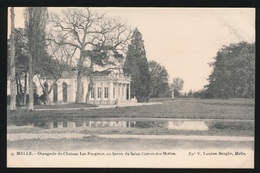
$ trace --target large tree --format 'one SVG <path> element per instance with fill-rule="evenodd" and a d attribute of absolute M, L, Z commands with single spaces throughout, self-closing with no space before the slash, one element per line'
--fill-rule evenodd
<path fill-rule="evenodd" d="M 64 45 L 68 46 L 72 49 L 76 49 L 74 56 L 74 62 L 76 63 L 77 75 L 77 86 L 76 97 L 75 102 L 79 103 L 84 101 L 82 93 L 82 79 L 85 73 L 90 79 L 87 95 L 88 96 L 92 88 L 93 88 L 92 75 L 95 69 L 95 66 L 103 66 L 114 61 L 108 61 L 109 56 L 104 55 L 110 51 L 119 53 L 121 55 L 126 52 L 128 41 L 131 37 L 131 33 L 127 26 L 118 19 L 114 18 L 106 18 L 104 14 L 99 14 L 93 11 L 88 8 L 70 8 L 62 10 L 60 14 L 51 14 L 51 20 L 49 40 L 54 42 L 59 45 Z"/>
<path fill-rule="evenodd" d="M 26 96 L 27 86 L 26 86 L 28 70 L 28 65 L 27 40 L 24 35 L 24 29 L 22 28 L 16 28 L 14 32 L 14 39 L 15 45 L 14 43 L 15 51 L 15 72 L 16 92 L 16 100 L 18 104 L 26 104 Z M 8 40 L 8 77 L 10 74 L 10 67 L 11 51 L 10 40 Z M 23 76 L 24 78 L 24 84 L 22 84 L 21 79 Z"/>
<path fill-rule="evenodd" d="M 149 61 L 149 67 L 151 79 L 151 97 L 168 97 L 170 93 L 168 81 L 168 73 L 165 67 L 155 61 L 151 60 L 153 61 Z"/>
<path fill-rule="evenodd" d="M 46 36 L 45 32 L 47 19 L 48 19 L 48 14 L 47 7 L 27 7 L 24 12 L 25 20 L 25 31 L 28 41 L 28 46 L 29 68 L 29 98 L 28 111 L 30 111 L 34 110 L 34 100 L 33 95 L 34 93 L 33 88 L 33 78 L 35 74 L 35 70 L 39 68 L 41 58 L 46 55 L 47 48 L 45 36 Z"/>
<path fill-rule="evenodd" d="M 150 90 L 150 81 L 151 83 L 150 77 L 148 61 L 147 61 L 145 49 L 144 44 L 141 33 L 136 28 L 133 33 L 133 37 L 129 46 L 126 58 L 124 65 L 124 72 L 131 75 L 131 80 L 132 78 L 131 85 L 131 98 L 136 97 L 138 102 L 148 101 L 146 100 L 149 98 Z"/>
<path fill-rule="evenodd" d="M 238 97 L 251 98 L 255 96 L 255 43 L 250 44 L 245 42 L 241 42 L 236 44 L 231 44 L 228 46 L 223 46 L 217 53 L 216 57 L 214 57 L 215 61 L 209 64 L 214 68 L 212 72 L 208 79 L 209 83 L 206 87 L 206 92 L 210 97 L 217 98 L 223 98 Z"/>
<path fill-rule="evenodd" d="M 15 51 L 16 63 L 16 78 L 17 92 L 17 96 L 19 96 L 20 105 L 21 104 L 26 105 L 27 101 L 26 99 L 27 87 L 28 68 L 28 50 L 26 44 L 27 44 L 27 40 L 24 33 L 24 29 L 22 28 L 17 28 L 15 31 L 15 45 L 16 53 Z M 24 85 L 21 84 L 21 78 L 24 77 Z M 23 100 L 23 104 L 22 102 Z"/>

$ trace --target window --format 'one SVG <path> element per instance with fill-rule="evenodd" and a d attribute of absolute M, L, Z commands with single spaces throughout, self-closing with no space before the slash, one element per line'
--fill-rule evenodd
<path fill-rule="evenodd" d="M 67 102 L 67 84 L 65 83 L 62 84 L 63 98 L 63 102 Z"/>
<path fill-rule="evenodd" d="M 115 87 L 113 87 L 113 97 L 115 100 Z"/>
<path fill-rule="evenodd" d="M 101 98 L 102 91 L 100 90 L 103 88 L 99 87 L 98 88 L 98 98 Z"/>
<path fill-rule="evenodd" d="M 91 93 L 91 98 L 94 98 L 95 96 L 95 88 L 92 88 Z"/>
<path fill-rule="evenodd" d="M 46 81 L 44 84 L 44 93 L 47 93 L 48 91 L 48 85 Z"/>
<path fill-rule="evenodd" d="M 53 100 L 54 102 L 58 102 L 58 88 L 56 82 L 53 86 Z"/>
<path fill-rule="evenodd" d="M 108 87 L 104 87 L 104 98 L 108 98 Z"/>
<path fill-rule="evenodd" d="M 118 87 L 118 98 L 121 98 L 119 97 L 120 95 L 120 87 Z"/>

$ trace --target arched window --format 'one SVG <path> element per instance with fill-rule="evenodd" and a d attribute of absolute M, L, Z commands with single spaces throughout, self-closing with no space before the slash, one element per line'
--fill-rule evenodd
<path fill-rule="evenodd" d="M 63 98 L 63 102 L 67 102 L 67 84 L 65 83 L 62 84 Z"/>
<path fill-rule="evenodd" d="M 44 84 L 44 93 L 47 93 L 48 91 L 48 85 L 46 81 Z"/>
<path fill-rule="evenodd" d="M 38 89 L 34 81 L 33 84 L 33 92 L 34 94 L 38 94 Z"/>
<path fill-rule="evenodd" d="M 58 87 L 56 83 L 53 85 L 53 100 L 54 102 L 58 102 Z"/>

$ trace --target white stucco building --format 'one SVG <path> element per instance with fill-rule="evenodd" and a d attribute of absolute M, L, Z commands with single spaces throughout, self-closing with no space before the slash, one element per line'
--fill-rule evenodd
<path fill-rule="evenodd" d="M 114 104 L 122 102 L 130 101 L 130 87 L 131 77 L 123 74 L 122 70 L 104 70 L 106 71 L 95 72 L 93 75 L 93 81 L 94 85 L 90 95 L 90 103 L 97 104 Z M 66 71 L 58 81 L 54 85 L 52 90 L 49 95 L 49 97 L 51 104 L 55 104 L 70 103 L 74 102 L 76 97 L 77 83 L 77 71 Z M 34 93 L 38 94 L 39 96 L 43 94 L 41 85 L 40 84 L 39 79 L 35 76 L 33 80 L 34 82 Z M 83 77 L 82 83 L 83 87 L 82 93 L 83 97 L 82 102 L 85 102 L 86 96 L 88 89 L 89 78 Z M 8 81 L 7 94 L 10 95 L 10 81 Z M 49 87 L 52 84 L 51 81 L 46 81 L 45 86 Z M 24 84 L 23 80 L 22 82 L 23 86 Z M 28 90 L 27 93 L 28 95 Z"/>

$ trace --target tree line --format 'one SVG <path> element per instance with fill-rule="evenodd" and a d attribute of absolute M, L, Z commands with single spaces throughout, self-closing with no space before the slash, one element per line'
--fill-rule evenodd
<path fill-rule="evenodd" d="M 198 91 L 194 91 L 190 90 L 188 93 L 184 93 L 181 97 L 188 98 L 199 98 L 208 99 L 213 98 L 217 99 L 240 98 L 255 98 L 255 43 L 248 43 L 243 41 L 238 43 L 233 43 L 227 46 L 223 46 L 217 52 L 213 62 L 209 63 L 209 66 L 213 69 L 207 80 L 208 80 L 208 84 L 204 86 L 204 88 Z"/>
<path fill-rule="evenodd" d="M 172 83 L 168 84 L 168 73 L 166 69 L 158 63 L 154 61 L 147 61 L 145 54 L 144 43 L 142 39 L 141 34 L 137 29 L 134 33 L 134 38 L 129 47 L 124 68 L 126 73 L 130 73 L 133 77 L 132 88 L 132 94 L 140 98 L 136 97 L 141 101 L 145 101 L 150 97 L 167 97 L 171 97 L 194 98 L 219 98 L 223 99 L 232 98 L 255 98 L 255 43 L 240 42 L 224 46 L 219 50 L 214 58 L 214 62 L 208 63 L 213 69 L 211 74 L 209 75 L 208 80 L 209 84 L 204 86 L 203 90 L 195 91 L 190 90 L 189 92 L 181 93 L 184 83 L 183 79 L 178 77 L 173 79 Z"/>

